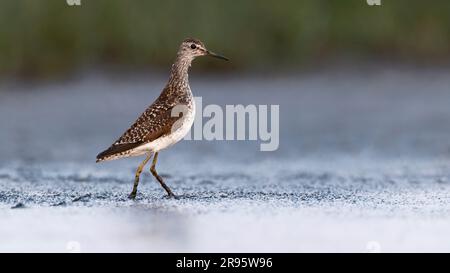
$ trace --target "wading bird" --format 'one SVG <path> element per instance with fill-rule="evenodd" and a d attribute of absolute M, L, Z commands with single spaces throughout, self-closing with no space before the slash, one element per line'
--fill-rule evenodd
<path fill-rule="evenodd" d="M 175 62 L 172 66 L 170 76 L 168 82 L 157 99 L 153 102 L 125 133 L 106 150 L 97 155 L 97 162 L 113 160 L 128 157 L 146 155 L 144 161 L 138 166 L 132 191 L 129 196 L 132 200 L 136 197 L 140 176 L 143 169 L 153 155 L 153 159 L 150 170 L 153 175 L 165 190 L 169 197 L 175 197 L 173 193 L 156 171 L 156 165 L 159 152 L 164 149 L 180 141 L 189 131 L 193 123 L 195 115 L 195 102 L 189 85 L 188 76 L 188 71 L 192 62 L 196 57 L 203 56 L 210 56 L 225 60 L 229 60 L 227 58 L 207 50 L 204 44 L 200 40 L 190 38 L 183 41 L 179 48 Z"/>

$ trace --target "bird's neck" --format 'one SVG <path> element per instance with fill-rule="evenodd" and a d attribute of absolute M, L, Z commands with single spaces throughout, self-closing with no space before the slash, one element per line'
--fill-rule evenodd
<path fill-rule="evenodd" d="M 189 67 L 190 67 L 192 62 L 192 58 L 180 55 L 178 55 L 173 65 L 172 64 L 171 72 L 169 80 L 169 84 L 172 85 L 187 86 L 189 85 L 188 76 Z"/>

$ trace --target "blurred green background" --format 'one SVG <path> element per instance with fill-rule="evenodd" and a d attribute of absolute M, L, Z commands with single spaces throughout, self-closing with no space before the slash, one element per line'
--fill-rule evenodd
<path fill-rule="evenodd" d="M 69 6 L 65 0 L 1 0 L 0 5 L 0 76 L 58 77 L 88 67 L 116 67 L 133 70 L 156 68 L 167 69 L 174 56 L 180 42 L 187 37 L 196 37 L 204 41 L 209 48 L 232 58 L 232 64 L 226 67 L 210 60 L 202 61 L 199 69 L 259 70 L 295 69 L 300 67 L 325 63 L 334 59 L 392 60 L 417 63 L 448 63 L 450 55 L 450 0 L 423 1 L 419 0 L 382 0 L 382 6 L 375 7 L 367 5 L 366 0 L 287 0 L 279 1 L 257 0 L 230 1 L 116 0 L 81 0 L 81 6 Z"/>

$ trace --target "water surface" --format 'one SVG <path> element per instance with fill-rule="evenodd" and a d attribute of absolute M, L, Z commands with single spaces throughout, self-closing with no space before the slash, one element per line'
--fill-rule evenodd
<path fill-rule="evenodd" d="M 183 141 L 160 155 L 158 170 L 180 198 L 175 200 L 165 198 L 163 191 L 147 171 L 143 175 L 137 200 L 132 202 L 127 198 L 140 157 L 95 165 L 95 155 L 111 144 L 159 93 L 165 82 L 165 76 L 129 76 L 122 78 L 93 73 L 67 82 L 30 84 L 18 83 L 2 83 L 0 96 L 0 251 L 261 251 L 450 251 L 450 106 L 450 81 L 448 69 L 423 69 L 373 67 L 361 69 L 340 69 L 275 76 L 209 77 L 191 74 L 191 86 L 196 96 L 202 96 L 204 104 L 280 104 L 280 148 L 272 153 L 259 152 L 259 143 L 254 141 Z"/>

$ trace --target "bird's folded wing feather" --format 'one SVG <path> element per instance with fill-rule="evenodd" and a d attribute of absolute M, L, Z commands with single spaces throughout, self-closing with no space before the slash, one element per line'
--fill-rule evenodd
<path fill-rule="evenodd" d="M 170 133 L 173 125 L 181 116 L 172 117 L 172 109 L 178 104 L 175 102 L 171 103 L 166 101 L 163 104 L 161 99 L 157 99 L 136 121 L 112 146 L 98 155 L 96 159 L 101 159 L 109 156 L 127 151 L 149 142 L 151 142 L 164 135 Z"/>

